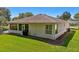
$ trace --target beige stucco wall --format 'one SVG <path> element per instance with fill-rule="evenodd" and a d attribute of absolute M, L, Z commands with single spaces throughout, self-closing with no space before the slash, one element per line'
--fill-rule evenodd
<path fill-rule="evenodd" d="M 65 22 L 64 24 L 62 23 L 61 22 L 58 26 L 58 32 L 59 33 L 55 34 L 55 40 L 57 38 L 66 32 L 69 27 L 69 23 Z"/>
<path fill-rule="evenodd" d="M 58 27 L 58 32 L 59 33 L 55 34 L 55 40 L 57 38 L 66 32 L 67 30 L 64 24 L 59 24 Z"/>
<path fill-rule="evenodd" d="M 54 32 L 51 36 L 51 34 L 46 34 L 45 31 L 45 25 L 47 24 L 29 24 L 29 35 L 36 36 L 40 37 L 53 39 L 54 37 Z M 55 29 L 51 30 L 54 31 L 54 30 Z M 53 25 L 53 24 L 52 23 L 52 25 Z"/>
<path fill-rule="evenodd" d="M 29 26 L 29 35 L 40 37 L 52 39 L 56 40 L 55 39 L 57 38 L 65 32 L 67 31 L 67 28 L 69 28 L 69 24 L 67 23 L 63 24 L 63 23 L 60 24 L 59 22 L 58 27 L 58 33 L 56 34 L 52 32 L 52 34 L 46 34 L 45 31 L 45 25 L 48 25 L 46 24 L 28 24 Z M 18 33 L 22 35 L 22 31 L 16 30 L 9 30 L 9 32 L 14 33 Z M 53 30 L 51 31 L 54 31 L 54 27 Z M 52 25 L 53 25 L 53 24 L 52 23 Z"/>
<path fill-rule="evenodd" d="M 67 23 L 63 23 L 65 24 L 61 23 L 61 25 L 59 22 L 58 27 L 58 33 L 56 34 L 54 33 L 50 34 L 46 34 L 45 31 L 45 25 L 48 25 L 46 24 L 29 24 L 29 35 L 41 37 L 45 38 L 54 39 L 54 40 L 60 36 L 65 32 L 67 31 L 68 25 Z M 51 30 L 54 31 L 54 30 L 55 29 Z M 53 25 L 53 24 L 52 23 L 52 25 Z"/>

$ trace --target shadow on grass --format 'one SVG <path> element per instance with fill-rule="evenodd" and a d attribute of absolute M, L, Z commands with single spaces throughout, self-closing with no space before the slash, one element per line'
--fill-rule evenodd
<path fill-rule="evenodd" d="M 46 38 L 42 38 L 34 36 L 24 36 L 16 34 L 12 34 L 14 33 L 10 34 L 12 33 L 8 34 L 11 35 L 22 37 L 29 39 L 31 39 L 39 41 L 53 45 L 57 45 L 60 46 L 61 44 L 61 40 L 54 40 Z"/>
<path fill-rule="evenodd" d="M 67 33 L 69 34 L 65 37 L 64 42 L 62 46 L 67 47 L 70 41 L 70 39 L 71 41 L 75 33 L 75 31 L 70 31 L 70 33 Z"/>
<path fill-rule="evenodd" d="M 52 39 L 43 38 L 31 36 L 24 36 L 17 34 L 12 34 L 14 33 L 10 34 L 12 33 L 8 34 L 11 35 L 22 37 L 35 40 L 47 43 L 53 45 L 55 45 L 67 47 L 70 41 L 73 37 L 75 33 L 75 31 L 68 32 L 68 35 L 63 39 L 52 40 Z M 65 33 L 65 35 L 66 35 L 66 34 Z"/>

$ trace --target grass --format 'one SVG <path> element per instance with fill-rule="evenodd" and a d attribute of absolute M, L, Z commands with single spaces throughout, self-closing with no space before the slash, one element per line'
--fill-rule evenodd
<path fill-rule="evenodd" d="M 69 31 L 68 37 L 67 35 L 64 39 L 64 43 L 63 46 L 67 47 L 70 41 L 70 39 L 71 41 L 75 33 L 75 31 L 71 31 L 70 33 Z"/>
<path fill-rule="evenodd" d="M 49 44 L 41 41 L 35 40 L 31 38 L 26 38 L 14 35 L 5 34 L 1 34 L 0 37 L 0 51 L 7 52 L 52 52 L 50 51 L 57 52 L 68 52 L 66 51 L 72 52 L 73 51 L 74 52 L 79 51 L 79 30 L 76 30 L 74 31 L 70 33 L 69 32 L 69 36 L 68 34 L 65 38 L 64 44 L 62 46 L 52 45 Z"/>

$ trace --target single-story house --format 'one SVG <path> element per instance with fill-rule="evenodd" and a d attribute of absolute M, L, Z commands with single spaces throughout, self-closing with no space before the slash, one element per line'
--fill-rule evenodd
<path fill-rule="evenodd" d="M 30 16 L 32 17 L 27 17 L 20 19 L 12 21 L 9 22 L 9 28 L 8 32 L 11 33 L 17 33 L 23 35 L 29 35 L 43 38 L 47 38 L 55 40 L 55 39 L 59 37 L 66 32 L 69 27 L 69 23 L 63 20 L 52 17 L 44 14 L 37 14 L 39 15 Z"/>
<path fill-rule="evenodd" d="M 72 26 L 79 26 L 79 20 L 68 20 L 68 23 Z"/>

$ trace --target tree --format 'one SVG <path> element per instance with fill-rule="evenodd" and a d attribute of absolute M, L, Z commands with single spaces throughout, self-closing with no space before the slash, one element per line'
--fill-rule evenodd
<path fill-rule="evenodd" d="M 57 14 L 57 18 L 60 18 L 59 14 L 58 16 Z"/>
<path fill-rule="evenodd" d="M 7 21 L 10 21 L 10 13 L 9 9 L 2 7 L 0 7 L 0 25 L 7 25 Z"/>
<path fill-rule="evenodd" d="M 12 21 L 20 18 L 18 17 L 14 17 L 13 16 Z"/>
<path fill-rule="evenodd" d="M 79 13 L 76 13 L 74 16 L 74 18 L 78 20 L 79 18 Z"/>
<path fill-rule="evenodd" d="M 8 25 L 7 22 L 8 22 L 5 17 L 1 16 L 0 17 L 0 26 L 3 25 Z"/>
<path fill-rule="evenodd" d="M 25 12 L 27 13 L 19 13 L 19 16 L 18 16 L 21 20 L 21 18 L 33 16 L 34 15 L 30 12 Z"/>
<path fill-rule="evenodd" d="M 11 16 L 10 13 L 9 9 L 2 7 L 0 9 L 0 16 L 1 16 L 5 17 L 7 21 L 10 21 L 11 18 L 9 17 Z"/>
<path fill-rule="evenodd" d="M 19 13 L 19 15 L 18 16 L 13 18 L 12 20 L 21 19 L 21 18 L 33 16 L 34 15 L 30 12 L 25 12 L 27 13 Z"/>
<path fill-rule="evenodd" d="M 29 17 L 34 15 L 30 12 L 26 12 L 25 14 L 24 12 L 24 17 Z"/>
<path fill-rule="evenodd" d="M 6 18 L 9 22 L 11 20 L 10 15 L 11 17 L 9 9 L 6 9 Z"/>
<path fill-rule="evenodd" d="M 65 20 L 67 20 L 71 18 L 71 14 L 69 12 L 65 11 L 59 18 Z"/>
<path fill-rule="evenodd" d="M 19 13 L 18 19 L 19 17 L 19 19 L 24 18 L 24 13 Z"/>

